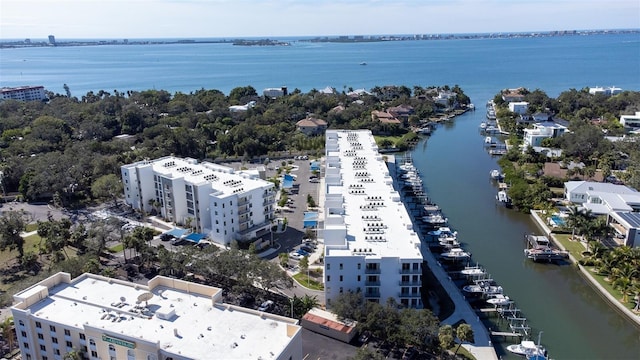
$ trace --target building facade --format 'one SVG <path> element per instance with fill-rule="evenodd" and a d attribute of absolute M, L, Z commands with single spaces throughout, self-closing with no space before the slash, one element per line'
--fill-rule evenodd
<path fill-rule="evenodd" d="M 124 189 L 125 202 L 135 209 L 151 213 L 156 212 L 168 221 L 192 228 L 195 232 L 204 233 L 212 240 L 220 244 L 229 245 L 232 240 L 246 241 L 268 235 L 270 231 L 275 209 L 275 187 L 273 183 L 261 179 L 254 173 L 241 171 L 237 172 L 232 168 L 208 162 L 199 163 L 194 159 L 169 156 L 153 160 L 146 160 L 122 166 L 121 172 Z"/>
<path fill-rule="evenodd" d="M 21 101 L 41 101 L 46 99 L 46 95 L 43 86 L 23 86 L 21 87 L 4 87 L 0 88 L 0 100 L 9 100 L 9 99 Z"/>
<path fill-rule="evenodd" d="M 58 273 L 15 295 L 11 311 L 14 318 L 16 333 L 23 360 L 61 360 L 66 353 L 77 352 L 83 359 L 122 360 L 251 359 L 276 359 L 289 360 L 302 358 L 301 328 L 297 320 L 222 303 L 222 290 L 214 287 L 158 276 L 143 285 L 86 273 L 72 280 L 68 273 Z"/>
<path fill-rule="evenodd" d="M 537 147 L 541 146 L 543 140 L 547 138 L 553 138 L 561 136 L 567 129 L 566 127 L 553 122 L 546 122 L 544 123 L 540 123 L 532 124 L 533 128 L 525 128 L 523 138 L 523 150 L 527 151 L 526 150 L 528 146 Z"/>
<path fill-rule="evenodd" d="M 394 190 L 392 177 L 370 131 L 327 130 L 326 135 L 326 149 L 324 169 L 324 219 L 322 231 L 325 247 L 324 265 L 325 269 L 325 295 L 327 306 L 331 308 L 331 301 L 346 291 L 361 292 L 366 300 L 385 303 L 389 297 L 406 307 L 421 308 L 422 268 L 423 259 L 420 248 L 420 239 L 413 229 L 413 224 L 401 200 L 400 194 Z"/>

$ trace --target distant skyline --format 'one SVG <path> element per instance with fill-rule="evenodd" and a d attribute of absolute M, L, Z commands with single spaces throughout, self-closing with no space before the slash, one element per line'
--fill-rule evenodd
<path fill-rule="evenodd" d="M 60 0 L 1 0 L 0 5 L 0 39 L 46 39 L 48 35 L 55 35 L 56 39 L 193 38 L 210 38 L 303 36 L 470 33 L 531 32 L 565 30 L 640 29 L 640 0 L 403 0 L 395 1 L 373 0 Z"/>

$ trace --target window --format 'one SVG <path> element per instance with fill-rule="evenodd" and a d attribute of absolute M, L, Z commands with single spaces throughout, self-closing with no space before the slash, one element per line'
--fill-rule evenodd
<path fill-rule="evenodd" d="M 73 346 L 72 342 L 70 341 L 66 341 L 66 345 L 68 348 L 72 348 Z"/>
<path fill-rule="evenodd" d="M 361 277 L 359 274 L 357 277 L 357 281 L 360 282 L 361 281 Z"/>
<path fill-rule="evenodd" d="M 85 346 L 81 346 L 81 348 L 82 352 L 86 353 L 88 350 L 89 349 Z"/>
<path fill-rule="evenodd" d="M 44 340 L 44 337 L 42 333 L 38 333 L 37 335 L 38 339 Z"/>
<path fill-rule="evenodd" d="M 56 348 L 54 350 L 54 354 L 56 355 L 60 355 L 60 350 Z"/>
<path fill-rule="evenodd" d="M 327 275 L 327 282 L 330 282 L 331 280 L 331 279 L 330 275 Z"/>
<path fill-rule="evenodd" d="M 110 344 L 109 343 L 108 349 L 109 347 L 109 351 L 115 352 L 116 350 L 114 345 Z"/>
<path fill-rule="evenodd" d="M 23 346 L 25 349 L 29 349 L 29 345 L 26 341 L 25 343 L 24 341 Z"/>
<path fill-rule="evenodd" d="M 343 280 L 343 275 L 340 275 L 339 280 L 341 283 Z"/>
<path fill-rule="evenodd" d="M 361 263 L 358 263 L 357 265 L 357 269 L 360 270 L 361 268 Z"/>
<path fill-rule="evenodd" d="M 42 360 L 48 360 L 48 357 L 46 356 L 42 356 Z"/>
<path fill-rule="evenodd" d="M 27 333 L 25 331 L 21 331 L 21 336 L 26 338 L 27 337 Z"/>
<path fill-rule="evenodd" d="M 55 336 L 54 338 L 53 336 L 52 341 L 54 344 L 58 344 L 58 340 Z"/>
<path fill-rule="evenodd" d="M 343 263 L 340 263 L 339 265 L 339 269 L 342 270 L 343 270 Z"/>
<path fill-rule="evenodd" d="M 86 340 L 86 338 L 84 333 L 80 333 L 79 336 L 80 339 L 82 340 Z"/>
<path fill-rule="evenodd" d="M 90 339 L 89 342 L 90 346 L 91 346 L 95 347 L 96 345 L 95 341 L 94 339 Z"/>
<path fill-rule="evenodd" d="M 19 320 L 19 325 L 23 327 L 24 327 L 24 321 L 23 320 Z"/>
<path fill-rule="evenodd" d="M 41 328 L 42 326 L 40 322 L 36 322 L 36 328 Z"/>
<path fill-rule="evenodd" d="M 91 352 L 91 356 L 95 358 L 99 357 L 98 356 L 97 351 L 93 350 Z"/>
<path fill-rule="evenodd" d="M 339 290 L 340 293 L 343 293 L 343 287 L 340 287 Z"/>
<path fill-rule="evenodd" d="M 40 350 L 42 351 L 46 351 L 46 346 L 44 345 L 40 345 Z"/>
<path fill-rule="evenodd" d="M 327 271 L 330 270 L 330 263 L 327 263 L 326 265 L 326 269 Z"/>
<path fill-rule="evenodd" d="M 31 360 L 31 358 L 32 358 L 30 354 L 26 354 L 26 358 L 27 360 Z"/>
<path fill-rule="evenodd" d="M 52 332 L 56 332 L 56 330 L 55 326 L 51 325 L 48 327 L 50 327 L 50 331 Z"/>

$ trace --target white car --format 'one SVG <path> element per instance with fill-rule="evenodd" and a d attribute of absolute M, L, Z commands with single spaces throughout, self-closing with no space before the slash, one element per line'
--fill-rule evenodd
<path fill-rule="evenodd" d="M 289 258 L 291 259 L 298 260 L 302 259 L 303 255 L 300 254 L 296 252 L 290 252 L 289 254 Z"/>
<path fill-rule="evenodd" d="M 271 308 L 274 304 L 274 302 L 270 300 L 266 300 L 268 301 L 263 302 L 259 308 L 258 307 L 258 311 L 267 311 L 271 309 Z"/>

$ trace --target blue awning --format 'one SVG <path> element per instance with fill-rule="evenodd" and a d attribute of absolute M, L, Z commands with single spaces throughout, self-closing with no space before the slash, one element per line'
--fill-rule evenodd
<path fill-rule="evenodd" d="M 315 161 L 310 164 L 310 169 L 311 171 L 318 170 L 319 172 L 320 168 L 320 162 L 316 161 Z"/>
<path fill-rule="evenodd" d="M 207 237 L 207 235 L 206 234 L 196 233 L 191 233 L 184 237 L 185 240 L 191 241 L 197 244 L 198 243 L 203 239 Z"/>
<path fill-rule="evenodd" d="M 189 231 L 187 229 L 175 228 L 173 229 L 168 231 L 164 233 L 175 237 L 176 238 L 180 238 Z"/>

